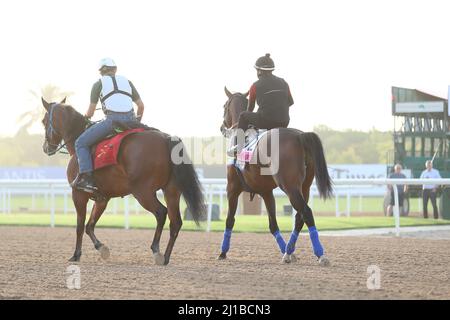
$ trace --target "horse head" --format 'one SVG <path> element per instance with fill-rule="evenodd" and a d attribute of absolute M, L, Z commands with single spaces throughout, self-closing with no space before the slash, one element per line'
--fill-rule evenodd
<path fill-rule="evenodd" d="M 67 143 L 72 142 L 81 134 L 85 127 L 85 122 L 83 116 L 72 107 L 70 105 L 66 105 L 66 97 L 59 103 L 49 103 L 43 98 L 41 98 L 43 106 L 47 110 L 42 121 L 45 128 L 45 140 L 43 146 L 43 152 L 50 156 L 53 155 L 66 145 Z"/>
<path fill-rule="evenodd" d="M 247 97 L 248 97 L 249 92 L 245 93 L 241 93 L 237 92 L 232 94 L 226 87 L 224 89 L 228 99 L 224 105 L 224 109 L 223 122 L 220 129 L 223 134 L 227 129 L 232 129 L 237 126 L 237 125 L 241 112 L 245 111 L 247 107 L 248 101 Z"/>

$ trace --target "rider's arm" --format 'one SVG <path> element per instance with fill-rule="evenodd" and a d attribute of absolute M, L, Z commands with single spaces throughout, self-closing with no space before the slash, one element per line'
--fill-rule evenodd
<path fill-rule="evenodd" d="M 139 121 L 141 120 L 144 112 L 144 105 L 141 99 L 139 99 L 136 101 L 135 102 L 138 108 L 137 111 L 137 117 Z"/>
<path fill-rule="evenodd" d="M 85 117 L 90 118 L 94 115 L 97 103 L 91 103 L 89 106 L 89 107 L 85 115 Z"/>
<path fill-rule="evenodd" d="M 247 111 L 253 112 L 254 108 L 255 108 L 256 96 L 256 86 L 253 84 L 250 89 L 249 94 L 249 98 L 247 107 Z"/>
<path fill-rule="evenodd" d="M 97 103 L 98 103 L 100 96 L 102 88 L 102 85 L 100 80 L 94 84 L 91 90 L 90 103 L 90 104 L 87 111 L 85 115 L 85 117 L 90 118 L 94 115 Z"/>
<path fill-rule="evenodd" d="M 289 107 L 293 105 L 294 103 L 293 99 L 289 86 L 288 87 L 288 105 Z"/>
<path fill-rule="evenodd" d="M 131 81 L 129 81 L 132 91 L 132 98 L 133 102 L 137 105 L 137 112 L 136 114 L 139 121 L 141 120 L 144 112 L 144 105 L 137 90 Z"/>

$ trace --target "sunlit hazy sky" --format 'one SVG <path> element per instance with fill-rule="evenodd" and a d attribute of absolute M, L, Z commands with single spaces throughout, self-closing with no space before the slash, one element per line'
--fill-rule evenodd
<path fill-rule="evenodd" d="M 223 112 L 222 107 L 226 99 L 223 89 L 225 84 L 233 91 L 246 91 L 257 78 L 253 66 L 256 58 L 270 52 L 276 64 L 275 74 L 287 79 L 296 103 L 291 109 L 291 126 L 310 131 L 315 125 L 323 124 L 338 129 L 351 128 L 365 130 L 371 129 L 390 130 L 393 123 L 390 111 L 390 87 L 394 85 L 420 89 L 446 98 L 450 78 L 450 3 L 446 1 L 365 1 L 338 0 L 292 1 L 196 0 L 148 1 L 138 0 L 116 1 L 15 0 L 1 3 L 0 16 L 0 77 L 1 99 L 0 135 L 14 135 L 18 115 L 38 104 L 28 92 L 50 83 L 75 93 L 68 101 L 83 114 L 87 110 L 91 86 L 99 77 L 97 66 L 99 59 L 111 56 L 119 66 L 118 72 L 134 82 L 146 106 L 144 122 L 168 132 L 183 136 L 203 136 L 218 135 Z"/>

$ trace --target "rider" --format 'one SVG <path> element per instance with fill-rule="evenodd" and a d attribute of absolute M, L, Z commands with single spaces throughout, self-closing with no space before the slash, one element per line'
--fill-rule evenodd
<path fill-rule="evenodd" d="M 288 126 L 290 120 L 289 113 L 289 108 L 294 102 L 287 82 L 283 79 L 271 74 L 275 67 L 274 63 L 269 54 L 258 58 L 254 66 L 257 71 L 257 76 L 259 80 L 252 85 L 249 92 L 249 99 L 247 107 L 247 111 L 243 111 L 240 115 L 238 125 L 238 129 L 247 130 L 250 125 L 260 129 L 270 129 L 282 127 L 285 128 Z M 242 141 L 239 142 L 236 135 L 229 153 L 241 152 L 242 146 Z M 255 105 L 256 101 L 259 107 L 257 113 L 253 112 Z"/>
<path fill-rule="evenodd" d="M 98 189 L 95 183 L 93 175 L 93 166 L 90 149 L 92 145 L 97 143 L 109 135 L 114 132 L 113 121 L 122 122 L 136 122 L 141 120 L 144 112 L 144 105 L 133 83 L 123 76 L 116 75 L 117 67 L 114 61 L 110 58 L 105 58 L 100 61 L 99 67 L 99 71 L 102 77 L 93 86 L 91 92 L 90 104 L 85 116 L 89 120 L 94 114 L 99 99 L 102 104 L 102 108 L 107 118 L 89 127 L 75 142 L 75 147 L 79 165 L 79 173 L 76 179 L 72 182 L 71 186 L 89 193 L 95 193 Z M 137 106 L 137 117 L 135 116 L 133 108 L 133 101 Z"/>

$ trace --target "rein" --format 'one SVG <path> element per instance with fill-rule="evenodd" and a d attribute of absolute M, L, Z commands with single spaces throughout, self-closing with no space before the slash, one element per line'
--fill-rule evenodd
<path fill-rule="evenodd" d="M 49 115 L 48 126 L 46 130 L 46 140 L 48 145 L 52 147 L 56 147 L 56 149 L 48 154 L 50 156 L 54 155 L 59 152 L 59 153 L 64 154 L 69 154 L 67 147 L 67 143 L 71 141 L 71 139 L 67 139 L 67 141 L 64 139 L 62 134 L 61 134 L 54 128 L 53 123 L 53 112 L 55 107 L 59 105 L 60 104 L 55 103 L 51 103 L 50 106 Z M 58 136 L 62 137 L 62 139 L 60 143 L 56 145 L 49 142 L 49 141 L 53 136 L 54 134 Z M 86 128 L 87 128 L 100 121 L 95 122 L 88 120 L 87 121 Z"/>
<path fill-rule="evenodd" d="M 54 134 L 59 136 L 62 137 L 62 135 L 61 134 L 57 132 L 53 125 L 53 113 L 54 109 L 58 104 L 54 103 L 50 104 L 50 105 L 48 125 L 46 132 L 46 140 L 48 145 L 52 147 L 56 147 L 56 149 L 50 153 L 48 153 L 49 156 L 53 155 L 59 152 L 64 154 L 68 154 L 67 147 L 67 143 L 66 141 L 63 145 L 62 141 L 58 145 L 50 143 L 49 141 L 53 136 Z M 64 151 L 60 150 L 64 149 Z"/>

